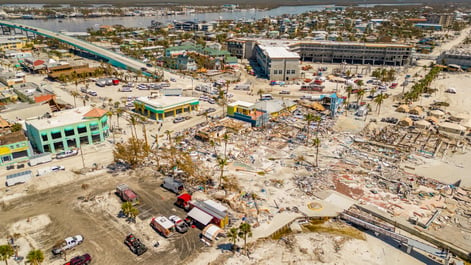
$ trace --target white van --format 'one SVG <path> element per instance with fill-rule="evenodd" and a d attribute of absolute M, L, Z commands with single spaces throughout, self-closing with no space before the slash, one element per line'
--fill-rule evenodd
<path fill-rule="evenodd" d="M 271 94 L 262 94 L 260 100 L 273 100 L 273 98 Z"/>

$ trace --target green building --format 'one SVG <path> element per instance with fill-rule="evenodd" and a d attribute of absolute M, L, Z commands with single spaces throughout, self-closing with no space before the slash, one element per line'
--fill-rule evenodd
<path fill-rule="evenodd" d="M 54 153 L 65 150 L 70 150 L 78 147 L 83 144 L 93 144 L 103 142 L 109 134 L 108 118 L 106 110 L 87 106 L 58 112 L 54 112 L 51 118 L 26 121 L 27 135 L 33 147 L 40 152 L 49 152 Z"/>
<path fill-rule="evenodd" d="M 197 111 L 199 106 L 199 99 L 191 97 L 173 96 L 162 96 L 160 97 L 141 97 L 137 98 L 134 102 L 136 112 L 149 118 L 157 120 L 163 120 L 169 117 L 175 117 L 178 115 L 185 113 L 189 113 L 192 111 Z"/>
<path fill-rule="evenodd" d="M 24 134 L 22 129 L 19 131 L 0 136 L 0 165 L 6 165 L 15 163 L 25 161 L 29 159 L 28 157 L 32 154 L 30 146 L 28 140 Z"/>

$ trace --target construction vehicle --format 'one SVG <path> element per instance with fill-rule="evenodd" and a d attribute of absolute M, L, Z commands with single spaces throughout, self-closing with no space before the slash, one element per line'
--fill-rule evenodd
<path fill-rule="evenodd" d="M 116 194 L 120 197 L 122 201 L 126 202 L 130 202 L 133 204 L 137 204 L 138 202 L 138 197 L 134 191 L 129 188 L 126 184 L 121 184 L 116 187 Z"/>
<path fill-rule="evenodd" d="M 132 252 L 138 256 L 142 255 L 143 254 L 147 251 L 147 247 L 137 238 L 131 233 L 125 238 L 124 242 L 129 248 Z"/>
<path fill-rule="evenodd" d="M 161 235 L 168 238 L 169 237 L 174 233 L 175 229 L 175 224 L 165 217 L 164 216 L 160 216 L 158 217 L 153 217 L 151 221 L 150 226 L 155 230 Z"/>
<path fill-rule="evenodd" d="M 68 262 L 63 265 L 87 265 L 92 261 L 91 257 L 87 252 L 86 254 L 79 256 L 77 256 L 73 258 Z"/>
<path fill-rule="evenodd" d="M 58 245 L 52 249 L 52 253 L 55 255 L 57 255 L 63 252 L 63 251 L 71 249 L 79 245 L 83 242 L 84 238 L 80 235 L 75 235 L 77 236 L 69 237 L 68 237 Z"/>

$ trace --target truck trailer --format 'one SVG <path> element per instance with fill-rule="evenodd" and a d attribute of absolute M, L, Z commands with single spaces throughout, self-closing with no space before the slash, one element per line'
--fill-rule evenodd
<path fill-rule="evenodd" d="M 31 156 L 29 161 L 29 165 L 31 166 L 35 166 L 39 164 L 47 163 L 51 161 L 52 161 L 51 153 L 47 153 L 49 152 L 45 153 L 44 153 Z"/>

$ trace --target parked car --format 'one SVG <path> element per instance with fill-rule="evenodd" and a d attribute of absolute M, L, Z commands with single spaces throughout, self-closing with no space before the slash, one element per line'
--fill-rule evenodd
<path fill-rule="evenodd" d="M 60 152 L 56 154 L 56 159 L 60 159 L 69 157 L 74 156 L 78 154 L 78 150 L 76 149 L 71 149 L 73 150 L 68 150 Z"/>
<path fill-rule="evenodd" d="M 92 261 L 91 257 L 87 252 L 86 254 L 79 256 L 77 256 L 73 258 L 68 262 L 63 265 L 87 265 Z"/>
<path fill-rule="evenodd" d="M 52 169 L 50 170 L 54 172 L 58 171 L 65 170 L 65 167 L 63 166 L 53 166 L 49 169 Z"/>
<path fill-rule="evenodd" d="M 216 109 L 214 108 L 209 108 L 205 111 L 208 113 L 211 113 L 216 111 Z"/>
<path fill-rule="evenodd" d="M 209 99 L 207 102 L 211 104 L 215 104 L 217 102 L 213 99 Z"/>
<path fill-rule="evenodd" d="M 176 82 L 176 79 L 174 78 L 170 78 L 171 83 L 172 82 Z"/>
<path fill-rule="evenodd" d="M 90 90 L 86 93 L 92 96 L 97 96 L 97 92 L 93 91 L 94 90 Z"/>
<path fill-rule="evenodd" d="M 76 246 L 80 245 L 83 241 L 84 240 L 83 236 L 79 235 L 76 235 L 76 236 L 64 238 L 66 239 L 59 245 L 53 248 L 52 253 L 55 255 L 57 255 L 66 250 L 68 250 L 73 248 Z"/>
<path fill-rule="evenodd" d="M 185 121 L 185 118 L 181 117 L 178 117 L 174 119 L 173 122 L 174 123 L 179 123 Z"/>
<path fill-rule="evenodd" d="M 188 225 L 179 217 L 175 215 L 171 215 L 173 216 L 169 216 L 169 218 L 167 218 L 175 224 L 175 228 L 177 232 L 182 233 L 186 233 L 188 230 Z"/>
<path fill-rule="evenodd" d="M 278 93 L 280 94 L 290 94 L 290 91 L 286 90 L 283 90 Z"/>

